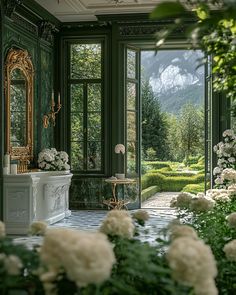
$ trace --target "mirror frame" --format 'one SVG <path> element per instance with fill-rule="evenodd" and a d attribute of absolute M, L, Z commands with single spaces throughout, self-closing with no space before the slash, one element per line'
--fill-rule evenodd
<path fill-rule="evenodd" d="M 20 49 L 16 48 L 11 48 L 7 54 L 5 65 L 5 87 L 6 109 L 6 152 L 10 155 L 12 160 L 18 160 L 22 159 L 27 160 L 33 160 L 33 83 L 34 71 L 32 61 L 30 56 L 27 50 Z M 11 82 L 11 74 L 14 69 L 18 69 L 22 71 L 25 77 L 26 81 L 26 145 L 17 147 L 11 145 L 10 139 L 11 125 L 10 105 L 11 101 L 11 88 L 10 90 Z"/>

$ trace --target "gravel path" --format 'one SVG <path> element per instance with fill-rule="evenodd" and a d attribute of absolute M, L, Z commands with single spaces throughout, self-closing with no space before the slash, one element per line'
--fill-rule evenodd
<path fill-rule="evenodd" d="M 161 193 L 157 193 L 153 196 L 142 203 L 142 208 L 170 208 L 170 203 L 171 199 L 179 194 L 179 192 L 159 192 Z"/>

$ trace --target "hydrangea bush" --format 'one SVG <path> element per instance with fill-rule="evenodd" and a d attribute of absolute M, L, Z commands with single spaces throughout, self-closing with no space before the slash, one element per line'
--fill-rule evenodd
<path fill-rule="evenodd" d="M 225 188 L 232 184 L 232 182 L 236 182 L 236 175 L 234 171 L 236 163 L 236 135 L 235 135 L 233 130 L 229 129 L 223 132 L 223 140 L 216 145 L 214 147 L 214 151 L 217 155 L 218 160 L 217 162 L 217 166 L 214 168 L 213 173 L 216 176 L 215 181 L 216 187 L 221 188 Z"/>
<path fill-rule="evenodd" d="M 68 155 L 66 152 L 62 151 L 58 151 L 54 148 L 50 148 L 52 149 L 45 149 L 39 153 L 38 158 L 38 165 L 40 169 L 47 171 L 57 171 L 68 170 L 70 169 L 70 165 L 68 165 Z"/>

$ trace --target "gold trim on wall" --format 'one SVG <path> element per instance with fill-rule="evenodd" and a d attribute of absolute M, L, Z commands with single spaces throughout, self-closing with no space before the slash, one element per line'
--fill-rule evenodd
<path fill-rule="evenodd" d="M 33 81 L 34 71 L 32 61 L 30 56 L 27 50 L 13 48 L 8 51 L 5 63 L 5 88 L 6 110 L 6 153 L 10 154 L 12 160 L 32 160 L 33 156 Z M 11 129 L 11 116 L 10 111 L 11 95 L 10 91 L 11 83 L 11 74 L 14 69 L 18 69 L 22 71 L 25 77 L 26 81 L 26 145 L 17 147 L 11 145 L 10 136 Z"/>

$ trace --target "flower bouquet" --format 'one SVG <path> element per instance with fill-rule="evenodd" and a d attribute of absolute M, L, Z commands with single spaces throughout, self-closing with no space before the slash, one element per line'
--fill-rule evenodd
<path fill-rule="evenodd" d="M 70 169 L 70 165 L 68 165 L 68 155 L 66 152 L 62 151 L 58 151 L 54 148 L 50 148 L 52 149 L 45 149 L 40 152 L 38 156 L 38 165 L 40 169 L 47 171 L 59 171 L 68 170 Z"/>

